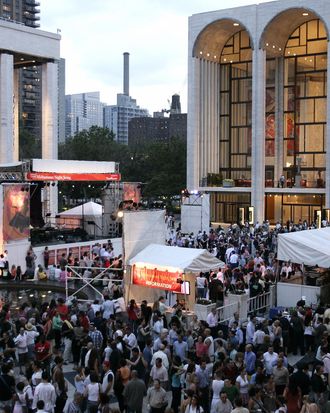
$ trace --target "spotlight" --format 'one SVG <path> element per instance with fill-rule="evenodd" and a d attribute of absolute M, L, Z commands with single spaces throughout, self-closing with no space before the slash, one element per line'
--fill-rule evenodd
<path fill-rule="evenodd" d="M 118 211 L 117 216 L 118 218 L 122 218 L 124 214 L 123 211 Z"/>

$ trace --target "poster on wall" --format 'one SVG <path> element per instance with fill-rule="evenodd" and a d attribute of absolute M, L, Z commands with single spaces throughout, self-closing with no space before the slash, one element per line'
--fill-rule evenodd
<path fill-rule="evenodd" d="M 48 264 L 49 266 L 51 265 L 55 265 L 55 250 L 51 250 L 47 251 L 49 252 L 49 260 Z"/>
<path fill-rule="evenodd" d="M 77 259 L 75 258 L 79 259 L 79 247 L 70 247 L 69 250 L 69 254 L 72 254 L 73 259 Z"/>
<path fill-rule="evenodd" d="M 58 265 L 62 257 L 62 254 L 65 254 L 65 258 L 67 258 L 67 249 L 65 248 L 60 248 L 62 249 L 57 249 L 56 253 L 57 259 L 57 263 Z"/>
<path fill-rule="evenodd" d="M 166 270 L 160 270 L 156 268 L 149 268 L 133 265 L 132 272 L 132 278 L 133 284 L 150 288 L 155 288 L 174 292 L 181 293 L 181 283 L 177 280 L 182 278 L 182 274 L 179 272 L 170 272 Z"/>
<path fill-rule="evenodd" d="M 90 246 L 81 246 L 80 249 L 80 254 L 81 258 L 83 256 L 88 256 L 86 257 L 90 258 Z"/>
<path fill-rule="evenodd" d="M 275 153 L 275 116 L 274 114 L 270 114 L 266 116 L 266 121 L 265 142 L 265 156 L 268 157 L 274 157 Z"/>
<path fill-rule="evenodd" d="M 123 200 L 126 201 L 132 201 L 135 203 L 139 203 L 141 199 L 141 185 L 140 183 L 132 182 L 125 182 L 123 185 Z"/>
<path fill-rule="evenodd" d="M 3 239 L 7 242 L 27 239 L 30 233 L 29 229 L 30 223 L 30 210 L 29 187 L 20 185 L 3 185 Z"/>

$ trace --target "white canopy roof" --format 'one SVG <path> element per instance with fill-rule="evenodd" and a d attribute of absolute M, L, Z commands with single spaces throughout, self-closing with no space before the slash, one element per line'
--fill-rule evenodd
<path fill-rule="evenodd" d="M 77 216 L 101 216 L 103 211 L 103 206 L 94 202 L 91 201 L 79 206 L 78 206 L 66 211 L 62 212 L 59 215 L 62 217 Z"/>
<path fill-rule="evenodd" d="M 312 266 L 317 265 L 324 268 L 330 268 L 330 227 L 320 229 L 308 230 L 283 234 L 279 234 L 278 241 L 278 259 L 286 261 L 289 260 L 293 262 Z"/>
<path fill-rule="evenodd" d="M 187 273 L 190 272 L 195 272 L 193 273 L 208 271 L 212 269 L 216 269 L 224 266 L 225 264 L 204 249 L 199 249 L 185 248 L 155 244 L 151 244 L 144 249 L 129 261 L 129 265 L 140 264 L 144 264 L 151 267 L 172 269 L 178 271 Z"/>

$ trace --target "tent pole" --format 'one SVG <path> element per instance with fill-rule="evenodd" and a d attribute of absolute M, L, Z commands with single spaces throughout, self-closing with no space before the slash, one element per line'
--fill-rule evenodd
<path fill-rule="evenodd" d="M 303 262 L 301 267 L 302 275 L 302 285 L 306 285 L 305 274 L 305 267 Z"/>

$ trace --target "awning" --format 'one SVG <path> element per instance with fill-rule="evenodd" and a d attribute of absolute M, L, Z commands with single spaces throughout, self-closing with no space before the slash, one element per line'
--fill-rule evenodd
<path fill-rule="evenodd" d="M 225 266 L 225 263 L 215 257 L 205 249 L 184 248 L 180 247 L 159 245 L 160 244 L 151 244 L 144 249 L 129 261 L 129 265 L 140 265 L 144 264 L 146 267 L 153 268 L 166 269 L 169 271 L 177 271 L 183 273 L 187 273 L 191 272 L 195 273 L 204 272 L 220 268 Z"/>
<path fill-rule="evenodd" d="M 281 234 L 278 237 L 278 259 L 285 261 L 289 260 L 294 263 L 305 264 L 311 266 L 317 265 L 324 268 L 330 268 L 330 227 L 319 229 L 307 230 L 296 232 Z"/>

